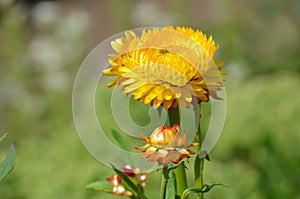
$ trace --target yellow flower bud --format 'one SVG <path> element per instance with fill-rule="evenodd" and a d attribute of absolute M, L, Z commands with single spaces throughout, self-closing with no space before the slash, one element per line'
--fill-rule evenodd
<path fill-rule="evenodd" d="M 178 123 L 172 126 L 174 127 L 167 126 L 163 126 L 155 129 L 149 138 L 147 138 L 141 133 L 141 137 L 146 143 L 146 145 L 141 147 L 135 147 L 136 150 L 143 150 L 144 152 L 142 158 L 148 158 L 148 161 L 152 162 L 156 162 L 160 165 L 167 165 L 172 162 L 176 164 L 185 158 L 189 158 L 191 154 L 195 154 L 196 153 L 189 149 L 190 147 L 199 145 L 196 143 L 185 143 L 186 135 L 186 130 L 180 133 Z"/>
<path fill-rule="evenodd" d="M 150 145 L 154 147 L 158 147 L 159 148 L 164 147 L 172 143 L 172 142 L 176 137 L 179 132 L 179 127 L 176 123 L 173 127 L 167 126 L 163 126 L 155 129 L 151 135 L 149 139 Z"/>

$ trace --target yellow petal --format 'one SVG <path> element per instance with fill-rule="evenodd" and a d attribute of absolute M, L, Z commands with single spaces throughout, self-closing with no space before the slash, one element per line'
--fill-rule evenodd
<path fill-rule="evenodd" d="M 126 73 L 130 71 L 131 70 L 126 67 L 121 67 L 120 66 L 119 71 L 122 72 Z"/>
<path fill-rule="evenodd" d="M 224 65 L 224 62 L 223 62 L 219 60 L 214 60 L 215 63 L 218 68 L 219 68 Z"/>
<path fill-rule="evenodd" d="M 137 150 L 145 150 L 149 148 L 150 146 L 151 145 L 147 144 L 141 147 L 133 147 Z"/>
<path fill-rule="evenodd" d="M 154 109 L 155 107 L 155 109 L 159 107 L 163 101 L 163 99 L 159 99 L 156 97 L 152 102 L 152 104 L 151 104 Z"/>
<path fill-rule="evenodd" d="M 145 85 L 138 88 L 138 89 L 133 92 L 134 98 L 135 100 L 139 99 L 145 95 L 143 94 L 146 94 L 151 88 L 155 86 L 155 84 L 145 84 Z"/>
<path fill-rule="evenodd" d="M 126 39 L 132 40 L 133 39 L 137 37 L 135 33 L 134 32 L 130 30 L 126 30 L 125 33 Z"/>
<path fill-rule="evenodd" d="M 134 79 L 128 79 L 124 81 L 120 84 L 124 86 L 127 85 L 131 84 L 137 81 Z"/>
<path fill-rule="evenodd" d="M 120 38 L 117 39 L 111 42 L 111 45 L 114 50 L 119 53 L 120 51 L 121 53 L 122 45 L 122 39 Z"/>
<path fill-rule="evenodd" d="M 118 84 L 119 81 L 121 77 L 117 77 L 119 78 L 115 78 L 115 79 L 106 85 L 109 87 L 113 87 Z"/>
<path fill-rule="evenodd" d="M 120 72 L 119 71 L 114 69 L 115 68 L 110 68 L 103 70 L 102 74 L 103 73 L 104 75 L 111 76 L 116 76 L 120 75 Z"/>
<path fill-rule="evenodd" d="M 162 93 L 164 94 L 162 94 L 165 100 L 170 100 L 174 98 L 174 94 L 171 90 L 167 89 Z"/>
<path fill-rule="evenodd" d="M 173 102 L 173 100 L 164 100 L 163 103 L 163 105 L 165 109 L 169 109 Z"/>
<path fill-rule="evenodd" d="M 147 94 L 144 95 L 143 103 L 147 104 L 153 100 L 153 99 L 157 97 L 157 95 L 158 95 L 164 91 L 165 89 L 159 85 L 157 86 L 156 86 L 150 89 L 147 93 Z"/>
<path fill-rule="evenodd" d="M 130 92 L 134 91 L 143 86 L 147 83 L 143 82 L 137 81 L 139 82 L 136 82 L 127 86 L 124 87 L 124 92 L 127 93 L 132 93 Z"/>

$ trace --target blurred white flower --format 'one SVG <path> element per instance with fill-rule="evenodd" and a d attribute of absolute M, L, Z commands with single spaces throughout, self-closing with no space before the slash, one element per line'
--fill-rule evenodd
<path fill-rule="evenodd" d="M 32 41 L 29 49 L 31 57 L 37 64 L 39 64 L 42 69 L 48 71 L 53 71 L 58 70 L 63 67 L 63 58 L 65 58 L 62 51 L 61 50 L 59 45 L 56 41 L 51 38 L 39 37 L 35 37 Z"/>
<path fill-rule="evenodd" d="M 47 107 L 47 103 L 45 99 L 42 95 L 34 94 L 30 93 L 24 89 L 20 83 L 13 80 L 8 79 L 4 79 L 4 81 L 0 82 L 0 97 L 2 101 L 2 102 L 10 104 L 17 109 L 21 111 L 35 115 L 40 115 L 44 112 Z"/>
<path fill-rule="evenodd" d="M 39 3 L 33 8 L 32 13 L 32 20 L 34 24 L 35 25 L 39 27 L 42 26 L 46 26 L 55 24 L 58 21 L 59 17 L 59 8 L 56 2 L 44 1 Z"/>
<path fill-rule="evenodd" d="M 68 40 L 75 39 L 82 35 L 82 34 L 86 33 L 89 27 L 89 17 L 87 13 L 83 11 L 77 10 L 71 12 L 63 18 L 62 19 L 59 23 L 57 29 L 57 33 L 59 37 Z"/>
<path fill-rule="evenodd" d="M 136 25 L 151 26 L 162 26 L 171 25 L 175 23 L 175 15 L 172 13 L 162 9 L 160 6 L 162 4 L 155 2 L 157 1 L 145 1 L 145 0 L 137 3 L 135 8 L 133 10 L 132 16 L 132 20 Z"/>
<path fill-rule="evenodd" d="M 65 69 L 65 67 L 73 63 L 85 52 L 85 47 L 83 44 L 83 39 L 88 31 L 89 27 L 89 18 L 86 12 L 80 10 L 72 11 L 68 13 L 59 13 L 56 3 L 48 2 L 47 3 L 41 2 L 34 8 L 33 17 L 35 21 L 34 25 L 43 30 L 45 24 L 47 28 L 48 28 L 46 32 L 38 31 L 31 41 L 29 48 L 29 53 L 33 61 L 37 64 L 38 70 L 42 72 L 43 76 L 42 78 L 45 88 L 62 91 L 69 87 L 71 81 Z M 50 29 L 51 34 L 46 34 L 49 32 L 48 29 Z M 40 16 L 44 14 L 47 16 Z"/>
<path fill-rule="evenodd" d="M 70 83 L 71 81 L 69 76 L 68 76 L 67 72 L 63 71 L 53 71 L 55 72 L 47 73 L 44 77 L 44 83 L 46 87 L 46 88 L 54 90 L 61 91 L 66 90 L 68 87 L 69 89 Z"/>

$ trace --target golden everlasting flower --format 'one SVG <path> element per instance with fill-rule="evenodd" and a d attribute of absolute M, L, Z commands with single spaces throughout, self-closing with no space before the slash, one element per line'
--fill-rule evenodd
<path fill-rule="evenodd" d="M 174 127 L 166 126 L 160 127 L 155 129 L 149 138 L 146 138 L 142 133 L 141 137 L 146 143 L 146 145 L 142 147 L 135 147 L 135 149 L 145 151 L 142 158 L 147 158 L 151 162 L 157 161 L 159 165 L 167 165 L 170 163 L 176 163 L 180 162 L 183 158 L 189 158 L 189 155 L 195 154 L 189 147 L 198 145 L 197 143 L 185 144 L 186 136 L 186 130 L 180 135 L 178 123 L 172 126 Z"/>
<path fill-rule="evenodd" d="M 213 59 L 218 47 L 210 35 L 209 39 L 205 34 L 198 30 L 194 30 L 190 28 L 180 27 L 175 28 L 168 26 L 160 29 L 144 30 L 140 38 L 133 31 L 125 31 L 125 38 L 119 38 L 111 43 L 112 47 L 118 54 L 109 55 L 109 62 L 112 67 L 103 71 L 103 74 L 111 76 L 117 76 L 108 86 L 110 87 L 122 84 L 124 93 L 133 95 L 134 99 L 146 104 L 150 103 L 155 109 L 162 105 L 166 109 L 171 108 L 176 108 L 178 104 L 185 107 L 190 107 L 190 105 L 202 102 L 207 102 L 210 96 L 217 97 L 217 92 L 222 87 L 223 83 L 221 77 L 227 74 L 221 70 L 222 63 Z"/>

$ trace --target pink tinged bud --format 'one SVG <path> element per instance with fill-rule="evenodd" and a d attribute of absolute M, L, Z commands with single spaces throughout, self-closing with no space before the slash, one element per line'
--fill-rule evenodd
<path fill-rule="evenodd" d="M 145 173 L 139 173 L 141 169 L 133 167 L 127 164 L 124 164 L 123 168 L 121 168 L 121 171 L 126 175 L 131 178 L 135 178 L 143 188 L 144 186 L 145 188 L 146 184 L 144 181 L 145 181 L 147 177 L 147 174 Z M 105 179 L 114 186 L 112 192 L 117 195 L 125 196 L 130 197 L 133 195 L 130 191 L 126 190 L 122 183 L 122 179 L 119 175 L 115 174 L 112 177 Z"/>
<path fill-rule="evenodd" d="M 120 194 L 124 192 L 125 190 L 124 186 L 120 185 L 119 186 L 115 186 L 113 189 L 113 193 L 116 194 Z"/>
<path fill-rule="evenodd" d="M 121 170 L 124 174 L 131 177 L 135 177 L 135 174 L 133 170 L 134 170 L 133 167 L 129 166 L 131 165 L 125 164 L 123 168 Z"/>
<path fill-rule="evenodd" d="M 125 191 L 125 194 L 124 195 L 128 197 L 130 197 L 134 195 L 129 191 Z"/>
<path fill-rule="evenodd" d="M 119 186 L 115 186 L 113 189 L 113 193 L 116 195 L 118 195 L 130 197 L 133 195 L 130 191 L 126 190 L 123 185 L 117 185 Z"/>
<path fill-rule="evenodd" d="M 142 175 L 138 176 L 138 181 L 145 181 L 147 177 L 147 174 L 143 173 Z"/>
<path fill-rule="evenodd" d="M 111 178 L 107 178 L 107 181 L 114 185 L 115 186 L 116 186 L 122 183 L 122 181 L 121 177 L 116 174 L 114 174 Z"/>

